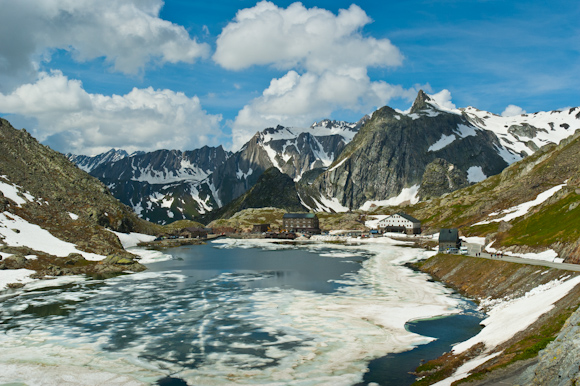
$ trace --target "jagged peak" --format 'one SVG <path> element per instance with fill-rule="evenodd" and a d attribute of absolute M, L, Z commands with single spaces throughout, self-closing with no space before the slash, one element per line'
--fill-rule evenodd
<path fill-rule="evenodd" d="M 410 113 L 417 113 L 428 108 L 432 108 L 431 104 L 429 104 L 426 102 L 433 103 L 433 101 L 423 90 L 419 90 L 418 94 L 411 108 Z"/>

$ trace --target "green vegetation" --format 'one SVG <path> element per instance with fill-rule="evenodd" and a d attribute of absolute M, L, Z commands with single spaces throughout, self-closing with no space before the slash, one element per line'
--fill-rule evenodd
<path fill-rule="evenodd" d="M 516 245 L 545 246 L 547 247 L 556 242 L 574 242 L 580 238 L 580 196 L 575 193 L 569 193 L 568 195 L 554 203 L 545 205 L 537 212 L 519 221 L 515 222 L 513 227 L 507 233 L 503 240 L 503 245 Z"/>

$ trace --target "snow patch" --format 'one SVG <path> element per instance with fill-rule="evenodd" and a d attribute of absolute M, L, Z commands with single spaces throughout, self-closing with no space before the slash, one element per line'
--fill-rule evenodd
<path fill-rule="evenodd" d="M 60 240 L 44 229 L 37 225 L 30 223 L 16 215 L 4 212 L 0 214 L 0 234 L 4 239 L 4 243 L 9 246 L 23 246 L 57 256 L 64 257 L 72 253 L 78 253 L 84 256 L 88 260 L 103 260 L 105 256 L 78 250 L 74 244 Z"/>
<path fill-rule="evenodd" d="M 499 212 L 490 213 L 488 216 L 494 216 L 504 214 L 504 216 L 499 218 L 489 220 L 485 220 L 472 225 L 483 225 L 488 224 L 493 222 L 510 221 L 514 219 L 525 215 L 533 207 L 540 205 L 551 197 L 557 192 L 567 185 L 566 183 L 559 185 L 554 187 L 544 192 L 539 194 L 535 199 L 501 211 Z"/>
<path fill-rule="evenodd" d="M 568 294 L 576 285 L 580 284 L 580 275 L 566 281 L 562 280 L 555 280 L 534 288 L 520 298 L 509 300 L 504 300 L 494 304 L 491 309 L 487 312 L 488 316 L 481 324 L 485 326 L 477 335 L 468 340 L 454 346 L 453 351 L 456 355 L 464 352 L 477 343 L 484 343 L 488 349 L 498 346 L 512 337 L 520 331 L 524 330 L 536 321 L 539 317 L 553 308 L 553 304 Z M 485 306 L 484 302 L 481 306 Z"/>
<path fill-rule="evenodd" d="M 467 178 L 470 183 L 475 183 L 480 182 L 486 179 L 487 177 L 483 171 L 482 167 L 480 166 L 471 166 L 467 171 Z"/>
<path fill-rule="evenodd" d="M 6 289 L 8 284 L 15 283 L 25 284 L 34 281 L 34 279 L 30 278 L 30 274 L 31 275 L 37 272 L 36 271 L 25 269 L 18 269 L 14 270 L 9 269 L 5 270 L 0 270 L 0 291 Z"/>
<path fill-rule="evenodd" d="M 360 208 L 361 210 L 368 211 L 372 205 L 379 206 L 396 206 L 408 202 L 411 204 L 415 204 L 420 200 L 417 196 L 420 185 L 417 184 L 410 187 L 402 189 L 401 193 L 397 196 L 386 200 L 374 201 L 368 201 L 363 204 Z"/>
<path fill-rule="evenodd" d="M 442 134 L 441 138 L 436 142 L 429 147 L 428 152 L 432 152 L 440 150 L 444 148 L 454 142 L 457 138 L 454 134 L 447 136 L 449 135 Z"/>

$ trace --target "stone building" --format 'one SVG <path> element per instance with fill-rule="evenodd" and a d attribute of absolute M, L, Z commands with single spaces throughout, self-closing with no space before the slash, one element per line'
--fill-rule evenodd
<path fill-rule="evenodd" d="M 286 213 L 283 217 L 283 228 L 288 231 L 295 232 L 299 232 L 311 234 L 320 234 L 319 221 L 318 217 L 313 213 Z"/>

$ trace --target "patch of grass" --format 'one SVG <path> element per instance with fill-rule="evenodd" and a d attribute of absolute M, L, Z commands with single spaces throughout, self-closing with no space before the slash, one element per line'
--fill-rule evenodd
<path fill-rule="evenodd" d="M 570 193 L 565 197 L 550 205 L 544 206 L 541 210 L 522 220 L 515 222 L 513 227 L 508 231 L 503 241 L 503 245 L 519 245 L 542 246 L 548 246 L 556 242 L 573 242 L 580 238 L 580 203 L 580 196 L 575 193 Z"/>

